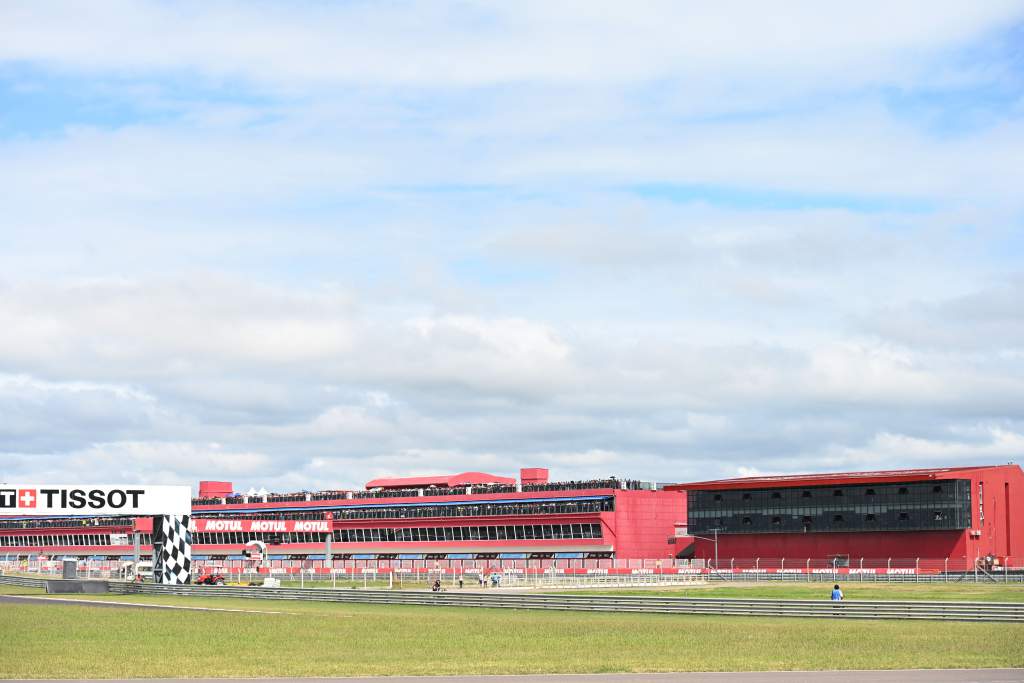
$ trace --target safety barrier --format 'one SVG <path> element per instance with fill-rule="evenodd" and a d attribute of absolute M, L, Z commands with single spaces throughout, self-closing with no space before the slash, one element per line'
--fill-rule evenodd
<path fill-rule="evenodd" d="M 5 585 L 11 585 L 24 587 L 45 588 L 46 586 L 47 579 L 39 578 L 15 576 L 10 576 L 0 575 L 0 584 Z"/>
<path fill-rule="evenodd" d="M 358 603 L 588 611 L 763 616 L 775 616 L 862 619 L 905 619 L 1024 623 L 1024 603 L 1006 603 L 893 601 L 845 601 L 836 604 L 829 601 L 707 598 L 666 598 L 623 596 L 585 596 L 538 594 L 455 593 L 451 592 L 302 589 L 246 587 L 164 586 L 152 584 L 112 584 L 111 591 L 127 594 L 206 596 Z"/>
<path fill-rule="evenodd" d="M 248 587 L 168 586 L 110 582 L 110 592 L 122 594 L 165 595 L 316 601 L 342 603 L 357 603 L 585 611 L 828 618 L 857 619 L 905 619 L 1024 623 L 1024 603 L 940 602 L 908 601 L 846 601 L 835 603 L 829 601 L 711 598 L 664 598 L 640 596 L 587 596 L 536 594 L 455 593 L 447 592 L 297 589 Z M 45 580 L 20 577 L 0 577 L 0 584 L 45 587 Z"/>

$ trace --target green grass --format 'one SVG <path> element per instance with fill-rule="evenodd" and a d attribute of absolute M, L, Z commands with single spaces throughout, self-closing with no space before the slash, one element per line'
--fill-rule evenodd
<path fill-rule="evenodd" d="M 0 622 L 0 678 L 90 678 L 166 676 L 168 645 L 184 654 L 175 673 L 185 677 L 409 675 L 745 670 L 1024 667 L 1024 625 L 930 622 L 832 620 L 559 612 L 310 603 L 279 601 L 134 595 L 91 597 L 97 599 L 287 612 L 280 614 L 137 610 L 37 604 L 5 604 Z"/>
<path fill-rule="evenodd" d="M 943 601 L 1024 602 L 1024 584 L 940 583 L 905 583 L 839 582 L 847 600 L 910 600 Z M 734 586 L 717 583 L 690 587 L 590 589 L 566 591 L 572 594 L 592 595 L 596 594 L 668 597 L 772 598 L 777 599 L 829 599 L 833 583 L 761 582 Z"/>
<path fill-rule="evenodd" d="M 42 591 L 37 588 L 6 585 L 0 584 L 0 595 L 39 595 Z"/>

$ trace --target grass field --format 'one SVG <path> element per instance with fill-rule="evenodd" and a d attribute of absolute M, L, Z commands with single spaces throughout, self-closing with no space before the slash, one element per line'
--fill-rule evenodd
<path fill-rule="evenodd" d="M 846 598 L 850 600 L 911 600 L 944 601 L 1012 602 L 1024 603 L 1024 584 L 922 583 L 840 582 Z M 761 582 L 738 585 L 723 585 L 719 583 L 688 587 L 591 589 L 564 591 L 571 594 L 594 595 L 598 594 L 670 597 L 772 598 L 777 599 L 828 599 L 833 583 Z"/>
<path fill-rule="evenodd" d="M 281 614 L 115 609 L 43 604 L 4 604 L 0 621 L 0 678 L 86 678 L 167 676 L 166 654 L 169 643 L 185 653 L 179 674 L 188 677 L 492 674 L 512 673 L 644 671 L 1024 667 L 1024 625 L 888 621 L 835 621 L 799 619 L 588 613 L 335 604 L 136 595 L 92 597 L 96 599 L 286 612 Z M 0 588 L 2 592 L 28 593 L 29 589 Z"/>

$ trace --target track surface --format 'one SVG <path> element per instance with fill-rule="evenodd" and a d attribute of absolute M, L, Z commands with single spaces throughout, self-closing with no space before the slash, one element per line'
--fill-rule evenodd
<path fill-rule="evenodd" d="M 236 612 L 263 614 L 286 614 L 286 612 L 274 611 L 199 607 L 154 604 L 148 603 L 106 601 L 93 599 L 60 598 L 33 596 L 0 595 L 0 603 L 41 604 L 52 603 L 88 607 L 138 609 L 153 609 L 203 611 Z"/>
<path fill-rule="evenodd" d="M 779 672 L 730 672 L 708 673 L 538 675 L 352 678 L 284 679 L 229 679 L 235 681 L 265 681 L 275 683 L 402 683 L 758 683 L 809 682 L 836 683 L 857 683 L 865 681 L 886 683 L 1024 683 L 1024 669 L 984 669 L 980 670 L 911 670 L 877 671 Z M 145 683 L 224 683 L 227 679 L 147 679 Z M 21 681 L 13 680 L 4 683 L 73 683 L 69 680 L 49 681 L 43 680 Z M 105 683 L 128 683 L 131 679 L 110 679 Z"/>

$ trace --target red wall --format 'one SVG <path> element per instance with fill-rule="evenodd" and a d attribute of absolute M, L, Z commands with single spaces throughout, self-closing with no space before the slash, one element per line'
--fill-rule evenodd
<path fill-rule="evenodd" d="M 979 469 L 972 471 L 972 528 L 981 532 L 980 537 L 968 538 L 968 557 L 984 556 L 990 553 L 998 557 L 1013 556 L 1024 556 L 1024 471 L 1017 465 Z M 979 493 L 979 483 L 983 491 L 984 522 L 980 520 Z"/>
<path fill-rule="evenodd" d="M 686 499 L 684 491 L 672 491 L 620 490 L 615 492 L 615 512 L 610 531 L 614 534 L 615 554 L 617 558 L 673 558 L 677 547 L 668 541 L 674 537 L 676 523 L 686 519 Z"/>
<path fill-rule="evenodd" d="M 227 497 L 232 495 L 233 490 L 233 486 L 232 482 L 214 481 L 200 481 L 199 486 L 199 498 L 208 498 Z"/>
<path fill-rule="evenodd" d="M 719 559 L 734 558 L 769 558 L 818 559 L 838 555 L 846 555 L 856 558 L 928 558 L 964 557 L 966 533 L 957 531 L 937 531 L 921 532 L 898 531 L 892 532 L 779 533 L 775 534 L 724 534 L 719 536 Z M 709 559 L 714 558 L 714 542 L 697 539 L 695 557 Z"/>

